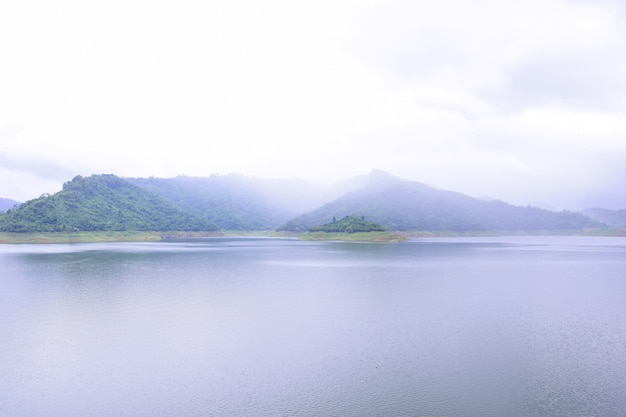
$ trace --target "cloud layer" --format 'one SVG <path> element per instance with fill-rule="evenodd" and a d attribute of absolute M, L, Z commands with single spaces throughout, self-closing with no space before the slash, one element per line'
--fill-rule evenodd
<path fill-rule="evenodd" d="M 302 177 L 325 182 L 377 168 L 442 188 L 519 203 L 542 202 L 558 208 L 579 208 L 596 205 L 626 208 L 626 199 L 618 188 L 625 175 L 626 145 L 626 28 L 621 24 L 626 14 L 621 2 L 573 0 L 512 2 L 443 0 L 439 2 L 389 1 L 327 1 L 203 2 L 151 3 L 133 0 L 96 5 L 64 0 L 57 2 L 5 2 L 0 9 L 0 127 L 0 196 L 23 200 L 54 191 L 75 175 L 107 172 L 131 176 L 204 175 L 233 172 L 266 177 Z"/>

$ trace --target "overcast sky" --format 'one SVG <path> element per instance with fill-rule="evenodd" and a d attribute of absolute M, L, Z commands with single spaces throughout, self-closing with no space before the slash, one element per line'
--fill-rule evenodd
<path fill-rule="evenodd" d="M 599 206 L 626 209 L 626 6 L 622 0 L 484 0 L 392 1 L 388 0 L 182 1 L 31 1 L 0 2 L 0 196 L 22 201 L 55 191 L 76 175 L 111 173 L 122 176 L 159 177 L 237 173 L 268 178 L 297 177 L 325 183 L 378 169 L 444 189 L 501 199 L 515 204 L 546 203 L 559 210 Z"/>

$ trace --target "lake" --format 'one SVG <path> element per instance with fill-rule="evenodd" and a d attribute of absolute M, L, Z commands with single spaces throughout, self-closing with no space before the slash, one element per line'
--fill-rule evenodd
<path fill-rule="evenodd" d="M 602 237 L 491 237 L 422 239 L 396 244 L 320 242 L 262 238 L 219 238 L 179 242 L 30 245 L 0 245 L 0 415 L 9 417 L 66 416 L 489 416 L 506 417 L 553 416 L 626 416 L 626 239 Z"/>

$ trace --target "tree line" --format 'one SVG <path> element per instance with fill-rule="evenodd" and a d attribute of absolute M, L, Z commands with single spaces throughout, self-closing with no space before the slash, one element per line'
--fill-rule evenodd
<path fill-rule="evenodd" d="M 364 216 L 356 217 L 358 216 L 346 216 L 337 222 L 336 218 L 333 218 L 332 222 L 321 225 L 309 227 L 309 232 L 346 233 L 366 232 L 379 231 L 387 231 L 382 225 L 366 220 Z"/>

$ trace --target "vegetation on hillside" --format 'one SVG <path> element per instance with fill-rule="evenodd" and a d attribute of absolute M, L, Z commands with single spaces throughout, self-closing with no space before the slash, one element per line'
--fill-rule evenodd
<path fill-rule="evenodd" d="M 0 232 L 64 232 L 97 231 L 214 231 L 218 228 L 209 221 L 183 211 L 157 196 L 131 184 L 127 181 L 113 175 L 96 175 L 88 177 L 78 176 L 63 185 L 63 190 L 53 195 L 42 195 L 0 215 Z"/>
<path fill-rule="evenodd" d="M 334 217 L 332 222 L 321 225 L 309 227 L 309 232 L 345 233 L 367 232 L 382 231 L 387 231 L 382 225 L 366 220 L 364 216 L 359 217 L 353 216 L 346 216 L 337 222 Z"/>
<path fill-rule="evenodd" d="M 302 212 L 319 206 L 323 201 L 321 192 L 311 184 L 300 180 L 265 180 L 232 174 L 231 175 L 203 177 L 180 176 L 173 178 L 128 178 L 130 182 L 165 199 L 180 208 L 215 223 L 222 230 L 272 230 L 289 219 Z"/>
<path fill-rule="evenodd" d="M 514 206 L 500 201 L 489 202 L 480 200 L 455 192 L 438 190 L 416 182 L 401 182 L 383 189 L 366 187 L 360 190 L 350 193 L 313 211 L 298 216 L 280 226 L 277 230 L 296 231 L 305 231 L 314 225 L 330 222 L 333 217 L 339 218 L 348 215 L 365 216 L 390 230 L 410 230 L 451 231 L 468 232 L 472 231 L 499 230 L 580 230 L 586 227 L 598 227 L 598 223 L 579 213 L 563 212 L 554 212 L 529 206 L 525 207 Z"/>
<path fill-rule="evenodd" d="M 218 229 L 234 231 L 267 230 L 277 229 L 281 233 L 318 233 L 355 233 L 362 230 L 427 231 L 437 234 L 453 233 L 458 234 L 498 232 L 531 233 L 538 231 L 580 232 L 584 229 L 603 227 L 602 222 L 615 227 L 622 227 L 626 210 L 615 211 L 596 209 L 592 213 L 599 222 L 579 213 L 551 211 L 528 206 L 515 206 L 499 201 L 483 201 L 455 192 L 439 190 L 416 182 L 405 181 L 384 172 L 374 171 L 368 175 L 344 181 L 327 194 L 305 182 L 294 180 L 264 180 L 234 175 L 200 178 L 183 176 L 169 179 L 149 178 L 122 179 L 113 175 L 96 175 L 85 178 L 79 176 L 64 184 L 62 191 L 53 195 L 44 195 L 0 214 L 0 232 L 60 232 L 71 233 L 80 231 L 214 231 Z M 321 206 L 313 204 L 325 195 L 338 195 L 340 190 L 342 196 Z M 309 211 L 313 206 L 318 208 L 301 214 L 305 207 Z"/>

